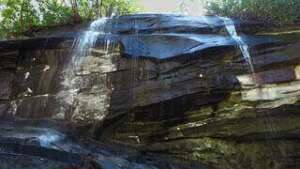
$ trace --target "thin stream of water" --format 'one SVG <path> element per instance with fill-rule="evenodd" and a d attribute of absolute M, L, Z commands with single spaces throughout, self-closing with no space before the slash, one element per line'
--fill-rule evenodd
<path fill-rule="evenodd" d="M 95 65 L 98 65 L 95 71 L 107 71 L 104 69 L 112 69 L 111 67 L 107 68 L 103 65 L 104 64 L 111 65 L 108 62 L 109 59 L 102 61 L 104 63 L 100 65 L 99 58 L 93 56 L 92 51 L 96 44 L 100 36 L 104 36 L 104 45 L 103 49 L 105 58 L 109 58 L 108 54 L 111 46 L 110 39 L 105 31 L 107 24 L 108 18 L 101 18 L 91 23 L 87 31 L 82 32 L 81 36 L 76 39 L 73 44 L 73 51 L 69 62 L 62 75 L 62 85 L 66 89 L 57 95 L 58 99 L 65 105 L 74 108 L 74 110 L 66 110 L 72 114 L 65 114 L 65 119 L 71 119 L 74 113 L 80 114 L 80 105 L 85 103 L 92 109 L 101 109 L 101 113 L 97 114 L 97 119 L 101 119 L 104 118 L 106 111 L 106 101 L 108 97 L 102 95 L 96 98 L 91 98 L 91 96 L 84 96 L 92 99 L 87 101 L 79 95 L 80 89 L 80 80 L 81 76 L 90 75 L 95 69 Z M 97 86 L 104 90 L 106 86 L 97 84 Z M 66 111 L 65 109 L 62 109 L 62 113 Z M 96 104 L 98 108 L 94 108 Z M 101 49 L 95 49 L 98 50 L 103 50 Z"/>
<path fill-rule="evenodd" d="M 244 58 L 247 62 L 250 68 L 251 73 L 254 74 L 255 72 L 254 67 L 253 65 L 251 56 L 249 51 L 249 47 L 242 38 L 242 37 L 238 35 L 233 19 L 222 17 L 219 18 L 222 19 L 225 25 L 225 27 L 230 36 L 232 37 L 237 44 L 241 51 Z"/>
<path fill-rule="evenodd" d="M 107 18 L 101 18 L 97 20 L 93 22 L 92 22 L 88 30 L 89 31 L 85 31 L 82 36 L 80 36 L 75 47 L 75 51 L 73 55 L 73 63 L 75 64 L 75 68 L 77 68 L 81 64 L 85 57 L 87 57 L 90 53 L 90 49 L 95 46 L 97 40 L 100 35 L 104 35 L 105 33 L 105 26 L 107 22 Z"/>
<path fill-rule="evenodd" d="M 255 85 L 255 86 L 259 88 L 259 84 L 256 79 L 255 74 L 254 66 L 253 65 L 251 56 L 249 50 L 249 46 L 243 41 L 242 37 L 238 35 L 235 25 L 232 19 L 228 18 L 220 17 L 224 22 L 226 29 L 230 36 L 235 40 L 239 47 L 245 60 L 246 60 L 250 68 L 252 74 L 252 78 Z M 264 118 L 265 122 L 265 125 L 266 129 L 270 130 L 270 135 L 266 135 L 266 140 L 271 140 L 270 143 L 270 145 L 274 151 L 271 151 L 271 155 L 274 159 L 276 154 L 275 152 L 278 147 L 276 147 L 272 140 L 272 139 L 276 138 L 277 132 L 276 126 L 274 126 L 274 123 L 270 114 L 267 112 Z M 260 90 L 257 91 L 261 92 Z"/>

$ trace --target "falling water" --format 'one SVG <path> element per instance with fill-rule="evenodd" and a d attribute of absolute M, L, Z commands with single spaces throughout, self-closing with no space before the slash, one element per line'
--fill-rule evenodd
<path fill-rule="evenodd" d="M 105 34 L 105 27 L 107 20 L 107 18 L 101 18 L 91 23 L 89 28 L 88 31 L 86 31 L 80 36 L 78 40 L 75 41 L 75 51 L 73 55 L 73 62 L 75 65 L 75 67 L 81 66 L 80 65 L 86 56 L 87 57 L 89 53 L 90 55 L 90 49 L 94 47 L 99 36 Z"/>
<path fill-rule="evenodd" d="M 73 47 L 72 47 L 74 50 L 72 54 L 71 59 L 69 63 L 63 73 L 63 80 L 62 85 L 66 88 L 70 90 L 69 92 L 73 95 L 77 93 L 77 89 L 75 89 L 75 76 L 81 71 L 79 71 L 82 64 L 84 60 L 86 60 L 91 51 L 89 50 L 93 47 L 94 47 L 99 36 L 104 33 L 105 26 L 107 21 L 107 18 L 101 18 L 97 20 L 91 23 L 91 24 L 87 31 L 83 32 L 81 36 L 73 42 Z M 69 96 L 71 97 L 66 97 L 65 102 L 71 104 L 73 101 L 73 97 Z M 66 94 L 61 94 L 64 95 Z"/>
<path fill-rule="evenodd" d="M 87 118 L 91 118 L 97 120 L 103 119 L 106 113 L 108 96 L 106 87 L 105 82 L 98 84 L 93 84 L 91 91 L 95 89 L 98 95 L 94 95 L 85 93 L 81 93 L 82 86 L 89 82 L 82 82 L 82 76 L 89 77 L 94 73 L 98 73 L 100 77 L 102 73 L 107 72 L 114 68 L 112 65 L 110 55 L 109 57 L 110 40 L 109 33 L 105 32 L 107 25 L 108 18 L 101 18 L 89 24 L 90 25 L 86 32 L 85 30 L 79 38 L 74 41 L 73 46 L 73 51 L 71 55 L 71 59 L 68 64 L 63 73 L 63 77 L 62 84 L 66 90 L 58 94 L 58 99 L 62 101 L 65 108 L 61 109 L 61 113 L 64 114 L 66 119 L 70 119 L 75 117 L 79 120 Z M 94 112 L 100 112 L 97 114 L 82 113 L 82 106 Z M 101 50 L 98 45 L 96 45 L 98 39 L 104 40 L 104 46 Z M 100 57 L 94 55 L 93 51 L 104 51 L 104 56 Z M 68 110 L 71 106 L 72 110 Z M 65 114 L 70 112 L 72 114 Z"/>
<path fill-rule="evenodd" d="M 249 47 L 237 33 L 235 26 L 235 25 L 232 19 L 228 18 L 221 17 L 222 20 L 224 21 L 227 31 L 234 40 L 235 40 L 239 47 L 245 60 L 246 60 L 250 68 L 252 74 L 252 78 L 255 85 L 258 89 L 257 91 L 258 95 L 263 95 L 263 91 L 259 89 L 259 82 L 257 82 L 254 72 L 254 67 L 252 61 L 251 56 L 249 52 Z M 274 122 L 268 112 L 264 118 L 266 127 L 267 130 L 268 128 L 271 132 L 270 136 L 265 135 L 266 139 L 267 140 L 271 140 L 273 140 L 271 139 L 276 137 L 277 130 L 275 125 L 274 127 Z M 272 148 L 270 154 L 271 152 L 271 157 L 274 158 L 275 151 L 274 153 L 273 149 L 276 149 L 276 145 L 271 141 L 270 144 L 270 145 Z"/>
<path fill-rule="evenodd" d="M 247 62 L 250 68 L 252 74 L 253 72 L 254 74 L 254 67 L 252 61 L 251 56 L 249 52 L 249 46 L 243 41 L 242 37 L 238 35 L 235 25 L 232 19 L 223 17 L 220 17 L 223 21 L 225 25 L 226 29 L 229 34 L 235 41 L 238 45 L 241 51 L 244 58 Z"/>
<path fill-rule="evenodd" d="M 57 132 L 47 129 L 45 129 L 45 133 L 44 131 L 40 136 L 38 136 L 39 143 L 40 141 L 41 146 L 46 147 L 50 147 L 48 146 L 56 145 L 54 143 L 59 141 L 63 139 L 64 139 L 64 135 L 61 134 Z"/>

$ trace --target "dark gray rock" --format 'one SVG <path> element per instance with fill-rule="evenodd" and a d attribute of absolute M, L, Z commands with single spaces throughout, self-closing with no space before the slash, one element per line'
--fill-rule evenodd
<path fill-rule="evenodd" d="M 29 121 L 23 120 L 10 122 L 1 121 L 0 128 L 0 156 L 1 168 L 8 169 L 12 167 L 19 169 L 49 169 L 76 168 L 91 168 L 89 167 L 108 169 L 140 168 L 147 169 L 159 168 L 184 169 L 203 169 L 204 167 L 197 165 L 188 165 L 181 163 L 179 163 L 173 159 L 167 158 L 161 159 L 160 157 L 149 154 L 150 155 L 144 155 L 134 150 L 118 148 L 119 145 L 109 146 L 98 144 L 92 141 L 82 139 L 82 136 L 75 134 L 72 130 L 72 126 L 56 121 L 46 121 L 48 120 L 36 121 L 31 120 Z"/>
<path fill-rule="evenodd" d="M 170 15 L 148 14 L 143 14 L 141 15 L 135 15 L 116 17 L 110 20 L 106 26 L 106 31 L 108 32 L 124 34 L 128 34 L 141 33 L 141 34 L 148 33 L 166 33 L 164 32 L 183 33 L 185 32 L 190 33 L 217 33 L 222 28 L 224 24 L 220 18 L 213 16 L 196 17 L 192 17 L 177 15 Z"/>
<path fill-rule="evenodd" d="M 5 70 L 9 69 L 12 70 L 16 68 L 17 61 L 18 55 L 19 55 L 18 50 L 13 50 L 9 51 L 1 51 L 0 54 L 1 61 L 0 62 L 0 70 Z"/>
<path fill-rule="evenodd" d="M 284 35 L 272 36 L 268 38 L 263 37 L 243 36 L 249 46 L 254 69 L 253 73 L 238 50 L 232 47 L 236 45 L 229 37 L 218 34 L 211 38 L 204 38 L 212 35 L 185 34 L 178 33 L 174 34 L 158 33 L 147 35 L 150 32 L 142 31 L 137 35 L 132 32 L 123 32 L 123 44 L 125 56 L 119 63 L 117 71 L 109 74 L 110 81 L 114 87 L 111 95 L 109 113 L 106 117 L 100 132 L 100 139 L 109 142 L 120 142 L 131 145 L 145 152 L 165 153 L 186 160 L 196 160 L 217 168 L 272 168 L 277 167 L 281 169 L 290 168 L 297 169 L 299 162 L 298 158 L 299 120 L 298 112 L 299 104 L 299 56 L 297 50 L 299 46 L 299 38 L 290 37 L 291 41 Z"/>
<path fill-rule="evenodd" d="M 17 117 L 32 119 L 41 118 L 53 118 L 58 117 L 56 118 L 64 119 L 64 113 L 68 113 L 73 110 L 71 106 L 71 105 L 64 104 L 64 102 L 54 96 L 49 95 L 45 94 L 47 95 L 33 96 L 29 96 L 15 101 L 17 107 L 16 114 Z M 58 113 L 63 113 L 61 114 Z"/>
<path fill-rule="evenodd" d="M 11 96 L 13 81 L 14 74 L 10 72 L 4 71 L 2 72 L 0 72 L 0 100 L 9 100 L 10 96 Z"/>
<path fill-rule="evenodd" d="M 64 89 L 60 82 L 63 80 L 63 73 L 64 69 L 68 66 L 68 59 L 70 58 L 71 52 L 70 50 L 64 50 L 58 49 L 54 50 L 51 49 L 47 50 L 36 50 L 30 51 L 25 50 L 21 59 L 20 57 L 18 66 L 14 80 L 15 81 L 14 85 L 13 96 L 15 98 L 24 97 L 24 95 L 34 96 L 37 95 L 54 94 Z"/>
<path fill-rule="evenodd" d="M 169 33 L 184 33 L 207 34 L 217 34 L 222 33 L 222 29 L 224 28 L 224 23 L 219 17 L 215 16 L 203 16 L 199 17 L 187 16 L 172 14 L 135 14 L 137 15 L 132 15 L 116 17 L 109 19 L 107 24 L 104 30 L 107 32 L 119 34 L 132 34 L 136 33 L 143 34 Z M 256 22 L 242 21 L 235 20 L 238 30 L 243 30 L 243 32 L 252 31 L 263 25 L 263 24 Z"/>
<path fill-rule="evenodd" d="M 209 35 L 197 34 L 171 34 L 163 34 L 159 33 L 153 35 L 135 34 L 128 36 L 121 36 L 121 42 L 124 48 L 124 55 L 135 58 L 144 57 L 159 59 L 167 59 L 176 57 L 180 57 L 184 55 L 191 57 L 194 55 L 200 55 L 204 53 L 210 49 L 218 51 L 219 47 L 225 47 L 238 45 L 231 37 L 227 36 L 222 36 L 210 34 Z M 243 38 L 245 42 L 251 47 L 255 48 L 257 46 L 264 44 L 275 43 L 276 40 L 264 37 L 250 37 L 244 36 Z"/>
<path fill-rule="evenodd" d="M 2 117 L 6 116 L 7 113 L 10 107 L 10 103 L 7 101 L 0 101 L 0 117 Z"/>

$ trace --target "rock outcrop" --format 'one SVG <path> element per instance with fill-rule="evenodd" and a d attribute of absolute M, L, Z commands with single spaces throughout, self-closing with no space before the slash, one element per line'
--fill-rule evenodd
<path fill-rule="evenodd" d="M 251 32 L 260 25 L 253 22 L 237 22 L 237 28 L 244 42 L 249 46 L 254 72 L 248 64 L 234 39 L 227 34 L 223 20 L 218 17 L 188 17 L 172 15 L 163 15 L 145 14 L 141 15 L 124 16 L 107 20 L 104 30 L 105 34 L 99 35 L 94 47 L 90 49 L 82 49 L 88 54 L 84 57 L 74 57 L 77 51 L 73 48 L 76 33 L 68 33 L 66 37 L 49 37 L 16 41 L 0 42 L 0 88 L 0 115 L 27 119 L 38 118 L 65 119 L 81 126 L 93 126 L 90 133 L 100 140 L 132 146 L 145 153 L 158 153 L 167 156 L 205 164 L 215 169 L 272 169 L 299 168 L 299 144 L 300 118 L 298 114 L 299 100 L 300 57 L 298 50 L 300 46 L 300 33 L 271 33 L 267 35 L 241 34 Z"/>
<path fill-rule="evenodd" d="M 69 169 L 78 168 L 83 169 L 87 168 L 96 169 L 133 169 L 138 168 L 149 169 L 158 168 L 181 169 L 203 169 L 198 165 L 188 165 L 178 162 L 173 159 L 160 156 L 148 154 L 142 154 L 134 150 L 120 147 L 117 145 L 106 145 L 92 141 L 76 134 L 70 125 L 62 123 L 58 121 L 44 120 L 19 120 L 13 122 L 1 121 L 0 128 L 0 165 L 2 169 Z"/>
<path fill-rule="evenodd" d="M 103 130 L 100 130 L 102 139 L 109 142 L 113 141 L 133 146 L 145 152 L 155 152 L 187 160 L 198 161 L 215 168 L 227 169 L 253 168 L 257 169 L 268 168 L 298 168 L 299 164 L 299 127 L 298 122 L 299 94 L 298 90 L 299 78 L 299 55 L 297 50 L 300 46 L 298 33 L 276 34 L 265 36 L 243 35 L 243 39 L 250 47 L 254 73 L 243 57 L 239 49 L 231 38 L 221 29 L 215 32 L 200 32 L 201 28 L 197 27 L 198 32 L 177 32 L 173 35 L 171 28 L 159 33 L 143 30 L 136 36 L 136 43 L 126 42 L 124 48 L 126 58 L 121 58 L 122 63 L 118 64 L 117 71 L 113 72 L 109 76 L 114 87 L 111 97 L 110 111 L 105 120 Z"/>

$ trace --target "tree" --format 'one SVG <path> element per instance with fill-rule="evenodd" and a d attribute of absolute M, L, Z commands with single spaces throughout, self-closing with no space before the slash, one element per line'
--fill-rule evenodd
<path fill-rule="evenodd" d="M 259 20 L 268 23 L 272 22 L 280 25 L 289 24 L 293 24 L 296 19 L 300 16 L 300 0 L 207 0 L 207 7 L 210 13 L 223 16 L 236 17 L 244 19 L 250 19 Z"/>
<path fill-rule="evenodd" d="M 128 14 L 129 13 L 133 13 L 137 11 L 138 9 L 136 5 L 135 6 L 136 2 L 135 0 L 102 0 L 101 4 L 100 8 L 101 7 L 102 16 L 110 17 L 114 12 L 118 13 L 120 15 Z"/>
<path fill-rule="evenodd" d="M 72 16 L 74 24 L 75 23 L 79 23 L 81 20 L 81 16 L 80 18 L 78 7 L 77 0 L 71 0 L 72 12 Z"/>
<path fill-rule="evenodd" d="M 112 9 L 117 9 L 117 13 L 122 14 L 132 13 L 136 11 L 136 7 L 133 0 L 65 0 L 0 0 L 0 18 L 1 22 L 0 27 L 0 38 L 9 38 L 18 37 L 29 34 L 37 29 L 48 28 L 46 27 L 68 24 L 72 24 L 82 22 L 89 21 L 102 16 L 110 16 L 113 11 Z"/>
<path fill-rule="evenodd" d="M 101 7 L 101 3 L 99 3 L 99 0 L 95 0 L 94 5 L 94 13 L 95 17 L 100 17 L 101 11 L 100 12 Z M 101 0 L 100 0 L 101 2 L 103 1 Z"/>
<path fill-rule="evenodd" d="M 1 11 L 2 22 L 0 26 L 0 36 L 6 34 L 6 35 L 11 37 L 15 36 L 19 36 L 25 31 L 31 29 L 34 25 L 38 23 L 38 16 L 37 16 L 33 6 L 30 2 L 31 1 L 23 0 L 1 0 L 1 5 L 3 5 L 4 6 L 2 12 Z"/>

